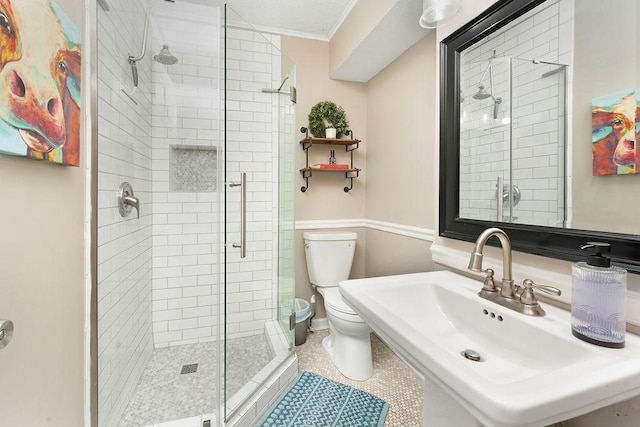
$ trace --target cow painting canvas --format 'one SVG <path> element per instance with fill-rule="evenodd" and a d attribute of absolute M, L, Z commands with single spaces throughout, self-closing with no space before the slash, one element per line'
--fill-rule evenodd
<path fill-rule="evenodd" d="M 81 71 L 81 33 L 53 0 L 0 0 L 0 153 L 23 156 L 61 164 L 78 166 L 80 157 L 80 103 Z"/>
<path fill-rule="evenodd" d="M 640 125 L 640 105 L 637 90 L 629 89 L 593 99 L 592 106 L 592 129 L 593 175 L 630 174 L 640 173 L 640 163 L 638 159 L 640 150 L 636 150 Z"/>
<path fill-rule="evenodd" d="M 640 143 L 640 89 L 636 89 L 635 94 L 636 103 L 635 118 L 635 140 L 636 144 Z M 636 146 L 636 156 L 639 161 L 637 166 L 636 173 L 640 173 L 640 158 L 640 151 Z"/>

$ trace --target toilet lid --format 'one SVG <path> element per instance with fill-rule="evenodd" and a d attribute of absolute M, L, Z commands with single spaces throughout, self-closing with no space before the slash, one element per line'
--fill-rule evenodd
<path fill-rule="evenodd" d="M 325 288 L 323 294 L 325 305 L 329 306 L 333 309 L 341 312 L 346 314 L 350 314 L 354 315 L 357 314 L 343 299 L 338 287 L 334 287 L 332 288 Z"/>

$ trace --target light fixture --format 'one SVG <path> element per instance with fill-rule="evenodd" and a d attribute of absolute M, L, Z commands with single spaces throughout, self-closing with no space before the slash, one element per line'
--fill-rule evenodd
<path fill-rule="evenodd" d="M 419 21 L 420 26 L 429 29 L 433 29 L 441 25 L 453 17 L 460 9 L 460 0 L 423 0 L 423 11 Z"/>

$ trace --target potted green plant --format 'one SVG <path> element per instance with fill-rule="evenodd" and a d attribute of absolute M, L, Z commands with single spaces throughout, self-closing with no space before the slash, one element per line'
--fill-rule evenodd
<path fill-rule="evenodd" d="M 309 129 L 312 135 L 317 138 L 339 138 L 344 135 L 348 127 L 348 121 L 344 109 L 331 101 L 321 101 L 314 105 L 311 110 L 308 117 L 309 123 Z"/>

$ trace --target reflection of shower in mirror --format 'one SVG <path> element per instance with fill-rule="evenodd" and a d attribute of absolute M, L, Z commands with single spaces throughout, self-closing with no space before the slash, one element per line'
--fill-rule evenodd
<path fill-rule="evenodd" d="M 476 100 L 492 99 L 493 103 L 493 120 L 497 120 L 498 116 L 499 105 L 503 102 L 501 97 L 496 97 L 491 93 L 494 91 L 493 72 L 493 61 L 496 57 L 496 52 L 497 51 L 493 50 L 493 54 L 488 60 L 488 65 L 483 73 L 477 86 L 478 91 L 471 97 Z M 484 84 L 484 80 L 488 72 L 489 76 L 489 84 L 491 92 L 487 91 Z"/>
<path fill-rule="evenodd" d="M 502 222 L 514 222 L 519 218 L 513 215 L 513 209 L 520 203 L 521 197 L 521 192 L 518 186 L 514 183 L 505 183 L 504 177 L 502 175 L 498 175 L 497 179 L 495 195 L 497 211 L 497 221 Z"/>

